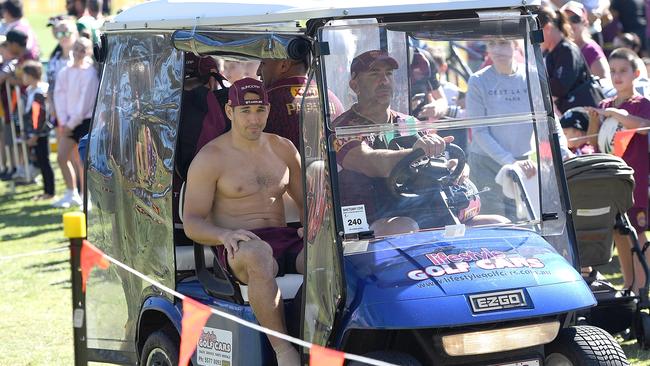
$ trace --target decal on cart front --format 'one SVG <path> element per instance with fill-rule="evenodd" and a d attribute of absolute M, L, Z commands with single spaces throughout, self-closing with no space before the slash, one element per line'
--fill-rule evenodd
<path fill-rule="evenodd" d="M 482 248 L 478 250 L 466 250 L 458 253 L 450 254 L 443 252 L 425 253 L 425 257 L 433 264 L 423 268 L 413 270 L 407 273 L 408 278 L 415 281 L 420 281 L 432 278 L 441 278 L 453 275 L 460 275 L 446 279 L 454 282 L 459 281 L 505 276 L 516 274 L 525 274 L 534 271 L 538 275 L 550 274 L 550 271 L 538 270 L 545 267 L 543 261 L 538 258 L 532 257 L 527 258 L 519 255 L 507 256 L 504 252 Z M 526 271 L 526 273 L 522 273 L 521 270 Z"/>
<path fill-rule="evenodd" d="M 232 332 L 215 328 L 205 327 L 202 332 L 197 345 L 197 363 L 201 366 L 233 366 L 233 355 Z"/>

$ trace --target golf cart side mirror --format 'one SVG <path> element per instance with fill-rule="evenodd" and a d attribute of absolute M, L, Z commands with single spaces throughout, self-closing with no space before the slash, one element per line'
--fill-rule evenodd
<path fill-rule="evenodd" d="M 220 272 L 222 278 L 220 278 L 211 271 L 206 268 L 205 259 L 204 246 L 198 243 L 194 243 L 194 254 L 197 278 L 207 293 L 212 296 L 219 298 L 226 296 L 230 297 L 234 296 L 235 291 L 231 283 L 227 278 L 221 267 L 215 257 L 215 262 L 213 268 L 215 272 Z"/>

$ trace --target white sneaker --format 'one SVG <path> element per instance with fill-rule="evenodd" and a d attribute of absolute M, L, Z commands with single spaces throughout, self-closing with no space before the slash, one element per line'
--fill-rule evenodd
<path fill-rule="evenodd" d="M 81 206 L 83 202 L 81 198 L 76 190 L 66 190 L 66 191 L 63 197 L 52 204 L 53 207 L 62 208 L 68 208 L 74 205 Z"/>
<path fill-rule="evenodd" d="M 73 192 L 72 200 L 71 198 L 73 204 L 79 206 L 79 207 L 83 207 L 83 199 L 75 189 Z"/>

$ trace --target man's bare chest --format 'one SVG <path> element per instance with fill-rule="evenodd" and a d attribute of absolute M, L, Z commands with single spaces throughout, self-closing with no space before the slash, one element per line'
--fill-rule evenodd
<path fill-rule="evenodd" d="M 284 192 L 289 182 L 289 169 L 285 162 L 280 159 L 276 156 L 268 153 L 266 156 L 245 157 L 232 159 L 229 160 L 227 168 L 221 176 L 217 185 L 217 193 L 223 196 L 234 198 L 241 198 L 261 193 L 266 196 L 274 196 Z"/>

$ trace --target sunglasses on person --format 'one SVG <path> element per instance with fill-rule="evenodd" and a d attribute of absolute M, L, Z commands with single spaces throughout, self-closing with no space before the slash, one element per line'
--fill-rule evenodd
<path fill-rule="evenodd" d="M 54 33 L 57 40 L 58 39 L 66 38 L 70 37 L 72 33 L 68 31 L 58 31 Z"/>
<path fill-rule="evenodd" d="M 568 18 L 570 23 L 574 24 L 578 24 L 582 23 L 582 17 L 578 15 L 572 15 Z"/>

